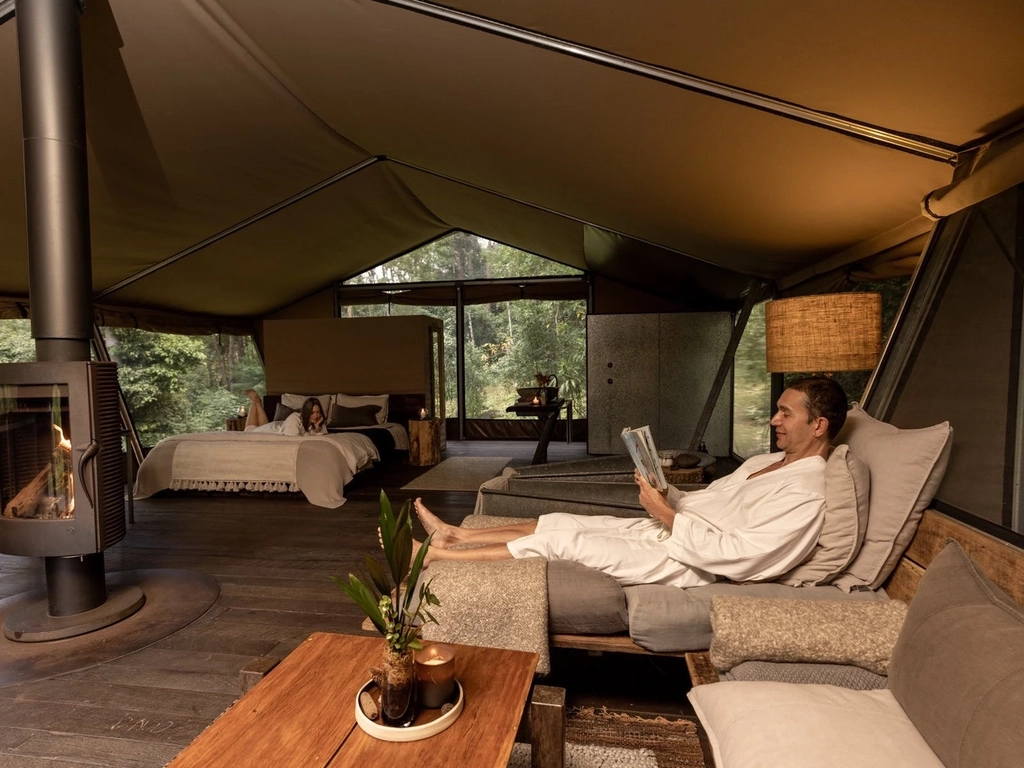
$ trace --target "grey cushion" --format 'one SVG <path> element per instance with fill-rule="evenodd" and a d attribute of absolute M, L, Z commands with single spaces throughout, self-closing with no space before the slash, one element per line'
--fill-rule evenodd
<path fill-rule="evenodd" d="M 889 667 L 891 691 L 929 746 L 948 768 L 1021 766 L 1024 755 L 1024 618 L 1021 608 L 983 574 L 956 542 L 950 541 L 927 569 L 912 600 Z"/>
<path fill-rule="evenodd" d="M 331 407 L 328 427 L 335 428 L 365 427 L 378 425 L 377 415 L 380 410 L 380 406 L 371 404 L 354 407 L 348 407 L 335 404 Z"/>
<path fill-rule="evenodd" d="M 709 649 L 713 637 L 710 617 L 710 600 L 716 595 L 735 595 L 816 600 L 852 600 L 887 601 L 888 597 L 880 592 L 861 591 L 845 593 L 833 586 L 803 587 L 791 587 L 776 583 L 738 584 L 719 582 L 709 585 L 685 589 L 660 585 L 631 586 L 624 589 L 628 608 L 630 635 L 637 644 L 651 651 L 673 652 Z"/>
<path fill-rule="evenodd" d="M 625 595 L 622 588 L 614 578 L 598 570 L 570 561 L 549 561 L 547 571 L 549 619 L 549 630 L 553 633 L 578 634 L 615 634 L 625 632 L 629 629 Z"/>
<path fill-rule="evenodd" d="M 293 413 L 298 412 L 294 409 L 286 406 L 282 403 L 278 403 L 275 410 L 273 421 L 278 422 L 283 421 Z"/>
<path fill-rule="evenodd" d="M 848 566 L 857 554 L 863 542 L 868 521 L 870 478 L 868 467 L 852 453 L 847 445 L 838 445 L 829 457 L 825 471 L 825 488 L 826 508 L 823 526 L 814 550 L 808 559 L 779 578 L 778 582 L 792 586 L 810 586 L 828 583 Z"/>
<path fill-rule="evenodd" d="M 856 690 L 867 690 L 889 688 L 889 678 L 852 665 L 817 663 L 791 663 L 760 661 L 746 661 L 737 665 L 727 672 L 721 673 L 720 680 L 731 680 L 830 685 Z"/>

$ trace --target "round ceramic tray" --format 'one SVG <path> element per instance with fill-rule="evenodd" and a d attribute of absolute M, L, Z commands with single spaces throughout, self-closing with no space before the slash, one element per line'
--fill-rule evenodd
<path fill-rule="evenodd" d="M 452 725 L 459 718 L 464 706 L 464 693 L 460 682 L 456 679 L 457 693 L 453 708 L 444 714 L 440 714 L 440 710 L 424 710 L 419 713 L 413 725 L 406 727 L 396 727 L 384 725 L 380 722 L 369 719 L 363 711 L 359 701 L 360 695 L 366 691 L 375 692 L 378 688 L 371 679 L 356 693 L 355 704 L 355 716 L 357 724 L 369 735 L 382 740 L 396 742 L 407 742 L 425 739 L 443 731 Z"/>

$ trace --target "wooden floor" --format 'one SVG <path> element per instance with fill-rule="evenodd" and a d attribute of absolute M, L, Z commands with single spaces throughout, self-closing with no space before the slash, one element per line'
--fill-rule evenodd
<path fill-rule="evenodd" d="M 65 768 L 71 766 L 150 768 L 166 764 L 239 696 L 239 670 L 257 656 L 284 656 L 314 630 L 361 634 L 362 614 L 329 578 L 349 574 L 367 553 L 376 551 L 377 499 L 382 487 L 396 503 L 410 495 L 398 489 L 426 469 L 403 465 L 374 469 L 353 481 L 346 493 L 349 502 L 337 510 L 321 509 L 299 498 L 198 496 L 144 500 L 135 503 L 135 521 L 124 540 L 105 552 L 107 571 L 147 568 L 179 568 L 206 572 L 220 581 L 220 597 L 210 611 L 190 625 L 144 649 L 100 665 L 40 681 L 0 687 L 0 768 Z M 684 695 L 688 684 L 682 660 L 638 656 L 594 657 L 578 651 L 559 652 L 553 658 L 554 672 L 545 682 L 568 687 L 570 703 L 661 714 L 689 714 Z M 43 565 L 40 559 L 0 556 L 0 598 L 41 586 Z M 513 465 L 528 465 L 535 443 L 525 441 L 493 442 L 449 442 L 445 455 L 514 456 Z M 447 520 L 456 523 L 473 509 L 475 493 L 429 492 L 424 501 Z M 551 443 L 549 461 L 585 458 L 585 444 Z M 325 702 L 323 706 L 350 706 L 349 702 Z"/>

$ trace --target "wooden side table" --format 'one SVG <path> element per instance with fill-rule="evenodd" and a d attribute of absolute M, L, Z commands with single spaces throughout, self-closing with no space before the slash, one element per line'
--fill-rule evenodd
<path fill-rule="evenodd" d="M 410 453 L 409 460 L 413 466 L 432 466 L 440 463 L 442 419 L 436 418 L 409 420 Z"/>
<path fill-rule="evenodd" d="M 225 429 L 228 431 L 244 431 L 246 422 L 246 417 L 231 417 L 226 419 L 225 424 Z"/>

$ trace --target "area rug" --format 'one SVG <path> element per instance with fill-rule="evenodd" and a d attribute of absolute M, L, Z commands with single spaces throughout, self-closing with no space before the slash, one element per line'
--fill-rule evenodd
<path fill-rule="evenodd" d="M 464 491 L 476 491 L 482 483 L 495 477 L 512 461 L 512 457 L 452 457 L 445 460 L 401 488 L 405 490 Z"/>
<path fill-rule="evenodd" d="M 712 761 L 705 762 L 705 754 L 711 755 L 706 743 L 702 743 L 702 735 L 695 718 L 668 719 L 663 717 L 645 718 L 590 708 L 581 708 L 568 711 L 566 726 L 566 768 L 712 768 Z M 509 768 L 530 768 L 530 746 L 525 744 L 516 744 L 508 764 Z"/>

